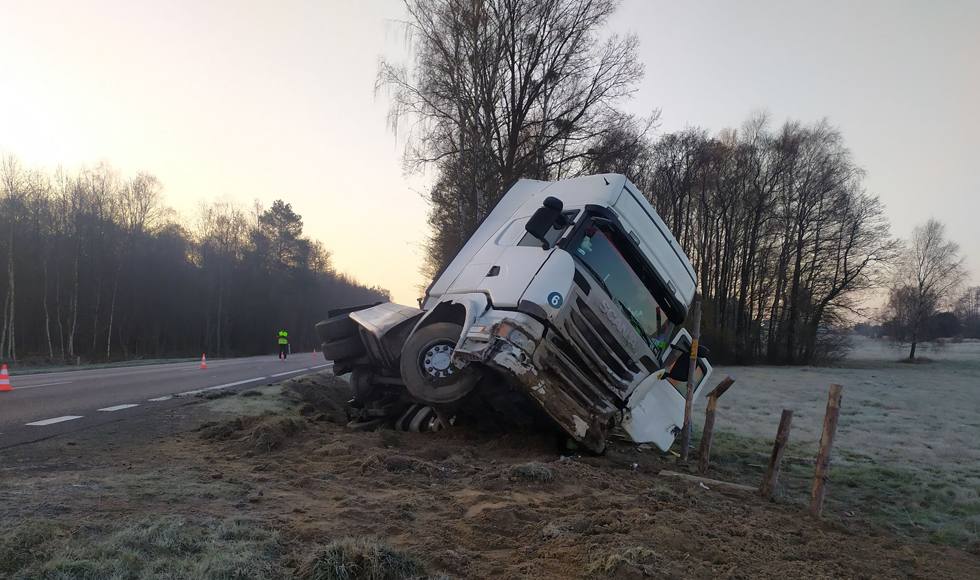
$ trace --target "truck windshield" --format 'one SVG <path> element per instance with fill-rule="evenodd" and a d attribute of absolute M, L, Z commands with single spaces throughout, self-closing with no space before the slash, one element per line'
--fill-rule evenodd
<path fill-rule="evenodd" d="M 606 290 L 654 352 L 659 359 L 674 327 L 653 296 L 652 289 L 656 283 L 655 276 L 639 258 L 631 239 L 609 223 L 597 219 L 590 222 L 570 244 L 569 251 Z"/>

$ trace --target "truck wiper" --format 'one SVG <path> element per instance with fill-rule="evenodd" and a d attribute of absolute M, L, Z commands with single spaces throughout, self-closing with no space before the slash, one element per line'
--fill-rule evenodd
<path fill-rule="evenodd" d="M 589 264 L 584 261 L 579 259 L 578 262 L 580 264 L 585 268 L 600 285 L 606 293 L 608 295 L 612 297 L 612 294 L 608 287 L 600 275 Z"/>
<path fill-rule="evenodd" d="M 645 331 L 639 321 L 622 301 L 614 298 L 614 299 L 624 313 L 628 318 L 633 326 L 644 339 L 651 348 L 655 345 L 652 339 Z"/>

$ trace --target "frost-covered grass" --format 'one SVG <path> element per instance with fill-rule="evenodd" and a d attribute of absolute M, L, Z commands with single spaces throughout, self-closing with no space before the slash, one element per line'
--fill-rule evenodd
<path fill-rule="evenodd" d="M 239 518 L 198 522 L 174 517 L 110 525 L 83 525 L 72 528 L 51 521 L 39 520 L 21 522 L 13 529 L 0 530 L 0 576 L 14 580 L 47 578 L 98 579 L 106 578 L 135 579 L 170 579 L 193 578 L 220 580 L 259 578 L 288 578 L 278 561 L 284 550 L 279 533 L 254 522 Z"/>
<path fill-rule="evenodd" d="M 343 538 L 321 547 L 317 547 L 312 550 L 312 556 L 300 570 L 298 577 L 304 580 L 437 580 L 445 578 L 442 574 L 429 575 L 422 561 L 413 554 L 393 548 L 385 542 L 368 538 Z"/>
<path fill-rule="evenodd" d="M 899 363 L 904 347 L 855 336 L 856 347 L 848 359 L 831 368 L 815 367 L 716 367 L 712 383 L 731 373 L 738 381 L 719 401 L 713 452 L 719 470 L 734 461 L 741 463 L 740 473 L 762 472 L 751 465 L 765 464 L 777 428 L 782 408 L 795 410 L 788 456 L 814 457 L 820 437 L 831 382 L 845 386 L 831 469 L 827 512 L 838 517 L 864 516 L 907 534 L 927 537 L 939 543 L 959 545 L 980 539 L 980 391 L 980 343 L 925 345 L 917 352 L 934 360 L 931 364 L 913 365 Z M 779 497 L 789 501 L 808 501 L 814 466 L 799 463 L 784 465 L 780 481 L 783 492 Z M 702 419 L 705 400 L 700 400 L 696 419 Z"/>

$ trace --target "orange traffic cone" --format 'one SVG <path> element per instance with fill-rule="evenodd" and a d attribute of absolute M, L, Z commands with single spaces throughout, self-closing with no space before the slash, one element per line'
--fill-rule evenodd
<path fill-rule="evenodd" d="M 207 369 L 206 362 L 206 358 L 204 354 L 202 354 L 202 357 L 200 369 Z"/>
<path fill-rule="evenodd" d="M 314 347 L 313 352 L 313 358 L 316 358 L 316 351 Z"/>
<path fill-rule="evenodd" d="M 5 363 L 0 370 L 0 391 L 11 391 L 13 390 L 10 384 L 7 368 Z"/>

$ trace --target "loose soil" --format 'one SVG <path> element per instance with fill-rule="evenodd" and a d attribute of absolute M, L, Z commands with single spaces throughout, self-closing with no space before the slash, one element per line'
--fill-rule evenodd
<path fill-rule="evenodd" d="M 188 434 L 97 449 L 58 443 L 73 462 L 15 463 L 0 471 L 0 543 L 28 527 L 44 524 L 32 545 L 69 536 L 102 537 L 106 529 L 145 521 L 165 521 L 189 528 L 223 522 L 255 526 L 275 537 L 275 547 L 249 532 L 248 541 L 262 549 L 261 577 L 289 577 L 310 569 L 310 557 L 324 546 L 345 538 L 378 538 L 421 559 L 428 571 L 454 578 L 494 579 L 543 578 L 870 578 L 980 578 L 980 558 L 970 552 L 907 538 L 860 519 L 831 516 L 818 523 L 806 519 L 795 501 L 766 502 L 752 493 L 658 476 L 661 470 L 692 472 L 659 452 L 618 443 L 602 457 L 558 455 L 553 437 L 536 432 L 486 434 L 459 427 L 439 434 L 355 433 L 342 425 L 341 408 L 349 393 L 346 383 L 323 373 L 284 384 L 287 406 L 273 386 L 259 389 L 260 395 L 226 397 L 203 405 L 220 406 L 224 414 Z M 33 553 L 28 546 L 4 559 L 0 546 L 0 578 L 18 578 L 12 563 L 42 571 L 43 549 Z M 49 566 L 48 578 L 99 577 L 76 575 Z M 201 532 L 198 537 L 230 541 L 228 532 Z M 201 577 L 248 577 L 212 570 Z"/>

